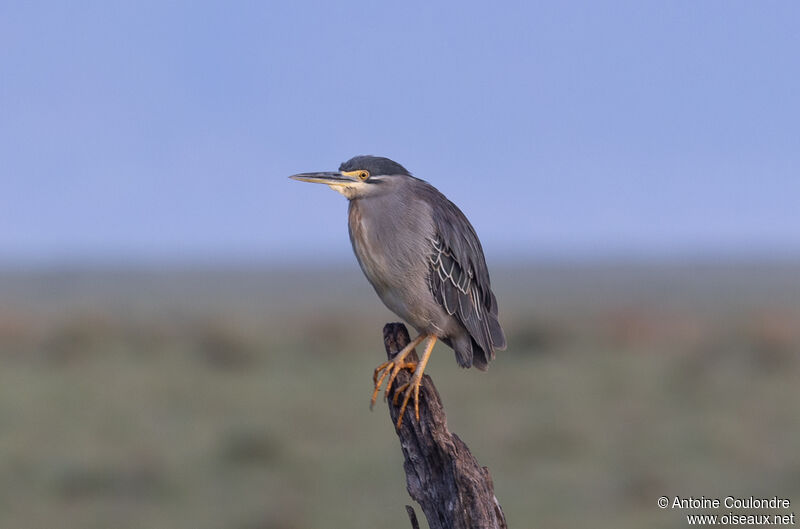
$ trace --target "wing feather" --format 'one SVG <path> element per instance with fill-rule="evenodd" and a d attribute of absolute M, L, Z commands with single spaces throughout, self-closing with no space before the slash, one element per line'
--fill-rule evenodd
<path fill-rule="evenodd" d="M 454 228 L 452 223 L 437 223 L 437 234 L 431 241 L 429 261 L 429 283 L 432 294 L 444 309 L 461 323 L 470 335 L 472 342 L 470 358 L 465 360 L 466 365 L 474 364 L 483 367 L 495 356 L 495 350 L 505 349 L 505 338 L 497 318 L 498 311 L 496 299 L 491 289 L 482 249 L 473 229 L 461 212 L 451 204 L 453 210 L 452 215 L 462 224 L 461 229 Z"/>

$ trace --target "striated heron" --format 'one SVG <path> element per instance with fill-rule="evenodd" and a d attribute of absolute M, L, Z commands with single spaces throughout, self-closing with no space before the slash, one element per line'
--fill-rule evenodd
<path fill-rule="evenodd" d="M 408 402 L 413 394 L 416 417 L 419 421 L 419 389 L 424 371 L 436 341 L 440 340 L 453 349 L 459 366 L 486 370 L 496 351 L 505 349 L 506 341 L 498 319 L 498 306 L 491 287 L 482 247 L 473 227 L 462 212 L 432 185 L 415 177 L 401 165 L 387 158 L 371 156 L 357 156 L 339 165 L 339 172 L 321 172 L 297 174 L 289 177 L 300 181 L 325 184 L 349 199 L 349 234 L 354 251 L 362 270 L 380 298 L 388 308 L 415 328 L 419 335 L 390 361 L 380 364 L 373 374 L 374 388 L 371 401 L 373 406 L 386 377 L 386 396 L 401 369 L 414 370 L 411 381 L 395 390 L 395 399 L 404 396 L 397 427 L 401 425 Z M 405 361 L 411 350 L 424 341 L 428 341 L 418 363 Z"/>

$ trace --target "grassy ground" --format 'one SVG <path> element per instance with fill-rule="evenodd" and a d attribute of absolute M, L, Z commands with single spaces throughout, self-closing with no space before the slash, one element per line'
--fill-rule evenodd
<path fill-rule="evenodd" d="M 384 407 L 368 410 L 372 368 L 384 357 L 380 327 L 393 319 L 355 271 L 334 271 L 335 283 L 301 272 L 244 270 L 109 271 L 80 270 L 0 273 L 0 527 L 235 529 L 353 527 L 409 528 L 403 505 L 408 502 L 399 447 Z M 485 374 L 457 368 L 450 350 L 438 345 L 429 369 L 445 403 L 450 428 L 461 436 L 494 477 L 496 491 L 512 527 L 686 527 L 685 512 L 657 509 L 658 496 L 780 496 L 800 503 L 800 266 L 608 266 L 600 267 L 548 267 L 504 269 L 494 274 L 510 346 Z"/>

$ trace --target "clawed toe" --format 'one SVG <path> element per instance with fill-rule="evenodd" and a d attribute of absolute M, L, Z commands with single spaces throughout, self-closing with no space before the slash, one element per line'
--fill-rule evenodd
<path fill-rule="evenodd" d="M 374 388 L 370 404 L 370 409 L 373 408 L 382 385 L 387 376 L 389 377 L 384 394 L 384 399 L 386 399 L 397 375 L 402 369 L 407 369 L 413 372 L 417 367 L 417 362 L 406 362 L 401 360 L 400 362 L 392 361 L 386 362 L 378 366 L 373 374 Z"/>
<path fill-rule="evenodd" d="M 374 388 L 370 403 L 370 410 L 374 405 L 383 383 L 388 378 L 383 399 L 387 398 L 397 376 L 403 368 L 414 372 L 410 381 L 403 384 L 396 388 L 392 400 L 392 405 L 397 406 L 402 394 L 403 399 L 396 426 L 401 427 L 405 411 L 413 394 L 414 400 L 415 417 L 419 422 L 419 395 L 424 371 L 434 346 L 437 340 L 437 336 L 429 336 L 424 352 L 419 362 L 406 362 L 405 359 L 414 347 L 426 337 L 420 336 L 409 344 L 393 359 L 378 365 L 373 374 Z"/>

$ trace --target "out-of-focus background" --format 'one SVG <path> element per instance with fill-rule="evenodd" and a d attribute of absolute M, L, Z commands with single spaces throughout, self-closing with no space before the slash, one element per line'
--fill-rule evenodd
<path fill-rule="evenodd" d="M 440 390 L 451 426 L 490 470 L 511 527 L 684 527 L 686 511 L 658 509 L 656 499 L 666 496 L 777 496 L 800 502 L 800 251 L 800 99 L 798 5 L 790 2 L 554 3 L 403 3 L 402 7 L 371 3 L 52 3 L 0 5 L 0 492 L 0 527 L 290 529 L 332 527 L 408 527 L 402 457 L 384 405 L 368 412 L 372 368 L 384 358 L 381 325 L 397 319 L 378 301 L 350 254 L 343 198 L 323 187 L 286 180 L 294 172 L 334 169 L 353 154 L 389 155 L 448 194 L 470 217 L 484 244 L 509 345 L 486 374 L 457 368 L 451 350 L 439 345 L 428 370 Z"/>

